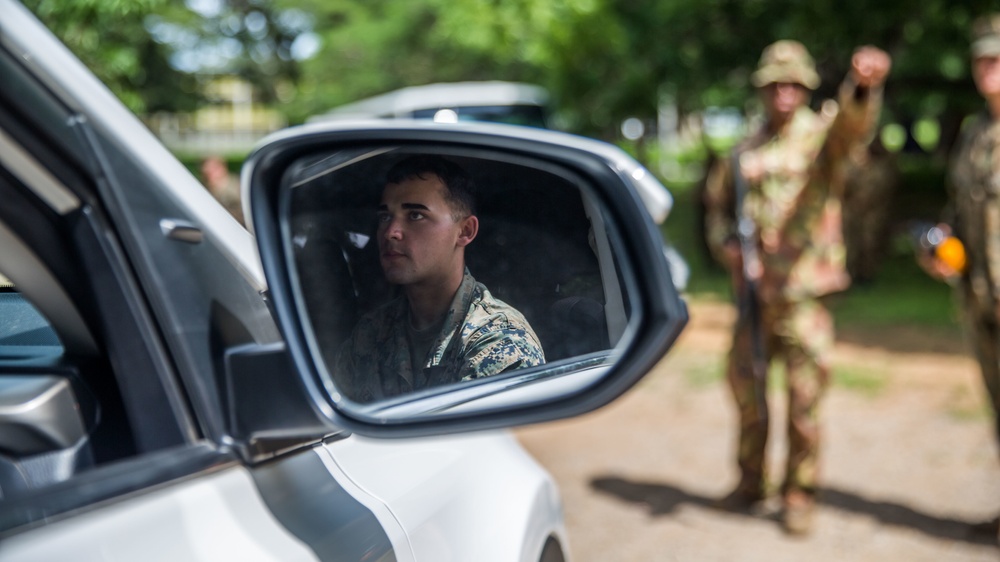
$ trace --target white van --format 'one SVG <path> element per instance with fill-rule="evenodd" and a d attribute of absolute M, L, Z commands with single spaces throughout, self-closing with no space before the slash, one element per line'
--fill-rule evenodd
<path fill-rule="evenodd" d="M 338 107 L 309 119 L 309 123 L 366 118 L 395 119 L 429 119 L 439 122 L 482 121 L 545 128 L 549 128 L 549 94 L 543 87 L 530 84 L 501 81 L 482 81 L 476 82 L 439 83 L 404 88 Z"/>

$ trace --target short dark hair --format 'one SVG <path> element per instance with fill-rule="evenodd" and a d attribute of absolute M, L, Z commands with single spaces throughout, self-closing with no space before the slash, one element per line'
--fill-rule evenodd
<path fill-rule="evenodd" d="M 403 159 L 392 166 L 386 174 L 386 180 L 388 184 L 397 184 L 412 178 L 427 179 L 426 176 L 432 174 L 437 176 L 445 186 L 447 191 L 445 198 L 454 211 L 457 218 L 463 218 L 476 213 L 475 197 L 475 187 L 470 175 L 459 165 L 442 157 L 434 155 L 415 155 Z"/>

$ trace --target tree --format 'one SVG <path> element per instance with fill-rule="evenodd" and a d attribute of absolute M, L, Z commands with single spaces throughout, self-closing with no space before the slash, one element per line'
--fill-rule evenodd
<path fill-rule="evenodd" d="M 944 151 L 964 115 L 982 106 L 969 77 L 968 31 L 974 16 L 995 8 L 991 0 L 927 0 L 922 2 L 849 0 L 520 0 L 215 0 L 214 9 L 197 12 L 169 0 L 29 0 L 25 2 L 135 110 L 174 109 L 197 102 L 194 72 L 236 73 L 256 85 L 260 99 L 278 101 L 294 123 L 338 105 L 401 87 L 443 81 L 499 79 L 536 82 L 550 89 L 561 120 L 573 131 L 613 140 L 623 119 L 633 116 L 653 122 L 661 99 L 668 95 L 684 114 L 713 106 L 742 106 L 755 99 L 748 79 L 764 46 L 780 38 L 800 39 L 813 54 L 825 83 L 814 99 L 828 96 L 846 72 L 852 49 L 868 42 L 888 50 L 895 60 L 886 95 L 886 117 L 903 123 L 928 116 L 941 121 Z M 319 47 L 308 59 L 296 47 L 309 39 Z"/>
<path fill-rule="evenodd" d="M 825 84 L 815 98 L 828 97 L 847 71 L 852 50 L 869 42 L 890 51 L 896 61 L 886 96 L 889 117 L 902 120 L 925 116 L 938 117 L 952 129 L 962 115 L 980 106 L 968 72 L 968 30 L 975 16 L 995 8 L 987 0 L 930 0 L 918 3 L 896 0 L 873 4 L 864 0 L 813 0 L 807 3 L 781 0 L 526 0 L 498 2 L 493 0 L 394 2 L 385 0 L 365 9 L 366 19 L 345 10 L 327 36 L 344 50 L 324 54 L 324 63 L 336 65 L 339 54 L 348 52 L 356 64 L 341 75 L 342 82 L 360 78 L 369 91 L 457 75 L 458 79 L 479 76 L 537 81 L 550 89 L 573 130 L 606 138 L 615 137 L 618 124 L 629 115 L 653 120 L 661 96 L 670 95 L 685 112 L 717 105 L 741 105 L 754 98 L 748 79 L 764 46 L 779 38 L 800 39 L 813 52 Z M 433 68 L 438 61 L 447 61 L 447 68 Z M 378 33 L 351 34 L 362 29 Z"/>
<path fill-rule="evenodd" d="M 175 69 L 169 62 L 171 51 L 169 47 L 154 40 L 145 25 L 148 18 L 157 13 L 177 11 L 167 0 L 25 0 L 24 4 L 92 70 L 129 108 L 138 113 L 145 113 L 154 111 L 191 109 L 199 102 L 194 77 Z"/>

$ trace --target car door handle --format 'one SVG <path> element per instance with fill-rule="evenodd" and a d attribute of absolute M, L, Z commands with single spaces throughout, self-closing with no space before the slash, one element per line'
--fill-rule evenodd
<path fill-rule="evenodd" d="M 161 230 L 167 238 L 193 244 L 201 243 L 204 237 L 201 228 L 190 222 L 177 219 L 161 219 L 160 224 Z"/>

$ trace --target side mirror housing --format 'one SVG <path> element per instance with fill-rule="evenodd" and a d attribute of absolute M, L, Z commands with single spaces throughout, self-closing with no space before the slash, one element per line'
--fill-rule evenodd
<path fill-rule="evenodd" d="M 225 357 L 225 369 L 224 392 L 227 414 L 228 431 L 240 448 L 240 454 L 249 462 L 257 462 L 295 447 L 325 439 L 348 436 L 345 430 L 331 424 L 332 413 L 319 410 L 322 404 L 312 400 L 298 376 L 291 357 L 283 343 L 266 345 L 249 344 L 227 350 Z"/>
<path fill-rule="evenodd" d="M 636 184 L 641 178 L 645 192 L 654 180 L 630 157 L 612 145 L 556 132 L 506 126 L 373 121 L 292 128 L 267 139 L 244 164 L 243 181 L 272 302 L 293 363 L 309 398 L 309 408 L 335 426 L 368 436 L 412 436 L 503 427 L 577 415 L 602 406 L 626 391 L 651 369 L 673 343 L 687 321 L 686 308 L 672 282 L 662 237 Z M 464 268 L 486 310 L 499 310 L 507 333 L 490 332 L 470 319 L 477 302 L 455 301 L 427 356 L 413 350 L 402 321 L 378 329 L 394 336 L 370 347 L 350 347 L 375 319 L 407 318 L 419 293 L 410 279 L 391 274 L 377 223 L 394 167 L 418 157 L 445 160 L 468 175 L 475 188 L 478 235 L 464 251 Z M 473 343 L 501 338 L 510 345 L 490 348 L 513 367 L 494 370 L 484 356 L 462 355 Z M 510 360 L 522 336 L 544 360 Z M 417 252 L 406 251 L 404 262 L 418 264 Z M 422 220 L 424 211 L 415 211 L 412 220 Z"/>

